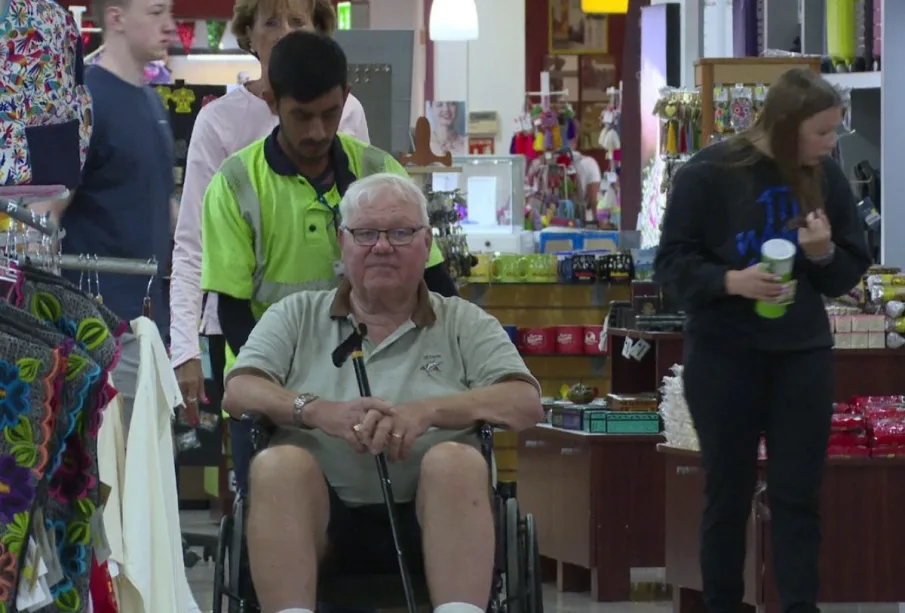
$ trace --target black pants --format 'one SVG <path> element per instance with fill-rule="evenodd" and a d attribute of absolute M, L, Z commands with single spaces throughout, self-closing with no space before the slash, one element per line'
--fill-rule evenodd
<path fill-rule="evenodd" d="M 237 492 L 247 492 L 248 475 L 252 452 L 251 427 L 248 423 L 233 419 L 226 419 L 228 424 L 234 477 Z M 209 335 L 208 340 L 213 380 L 206 383 L 215 386 L 217 393 L 207 390 L 207 396 L 213 398 L 222 398 L 225 392 L 224 374 L 226 357 L 226 341 L 223 335 Z"/>
<path fill-rule="evenodd" d="M 698 436 L 706 478 L 706 504 L 702 519 L 700 551 L 704 598 L 710 613 L 736 613 L 744 592 L 743 576 L 746 530 L 756 484 L 756 457 L 761 433 L 765 436 L 768 458 L 766 480 L 771 519 L 772 555 L 776 581 L 784 612 L 815 612 L 818 587 L 818 560 L 820 545 L 819 495 L 828 442 L 834 390 L 832 351 L 828 349 L 789 353 L 771 353 L 724 346 L 688 338 L 685 345 L 684 378 L 685 394 Z"/>
<path fill-rule="evenodd" d="M 343 577 L 351 575 L 399 575 L 398 560 L 386 507 L 384 503 L 359 506 L 349 506 L 340 499 L 332 487 L 328 486 L 330 513 L 327 535 L 328 539 L 328 551 L 319 571 L 320 576 L 338 575 Z M 414 501 L 407 503 L 396 503 L 396 515 L 401 547 L 410 572 L 417 577 L 424 574 L 421 532 Z"/>

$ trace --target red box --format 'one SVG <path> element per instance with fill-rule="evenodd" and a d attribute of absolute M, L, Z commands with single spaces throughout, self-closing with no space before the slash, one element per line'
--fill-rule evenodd
<path fill-rule="evenodd" d="M 525 329 L 520 329 L 520 334 L 522 350 L 526 355 L 554 354 L 556 351 L 556 328 L 527 328 Z"/>
<path fill-rule="evenodd" d="M 603 325 L 598 325 L 596 326 L 584 326 L 584 353 L 591 355 L 598 355 L 606 353 L 606 346 L 602 351 L 600 348 L 600 341 L 603 330 Z"/>
<path fill-rule="evenodd" d="M 580 355 L 585 353 L 584 340 L 584 326 L 556 326 L 556 353 L 567 355 Z"/>

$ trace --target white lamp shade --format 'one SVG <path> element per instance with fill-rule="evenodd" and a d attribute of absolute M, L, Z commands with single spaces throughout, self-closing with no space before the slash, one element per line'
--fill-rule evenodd
<path fill-rule="evenodd" d="M 477 40 L 479 35 L 478 18 L 475 0 L 433 0 L 429 21 L 429 38 L 434 41 L 464 41 Z"/>

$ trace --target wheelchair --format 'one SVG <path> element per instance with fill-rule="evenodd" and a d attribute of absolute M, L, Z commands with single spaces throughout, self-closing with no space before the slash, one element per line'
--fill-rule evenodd
<path fill-rule="evenodd" d="M 496 551 L 491 596 L 487 610 L 491 613 L 543 613 L 542 579 L 536 527 L 532 514 L 521 515 L 516 499 L 494 482 L 493 508 L 496 533 Z M 260 613 L 251 577 L 245 541 L 246 502 L 244 493 L 238 493 L 232 515 L 221 518 L 216 553 L 212 613 Z M 398 574 L 391 575 L 321 578 L 318 587 L 318 607 L 362 611 L 405 608 L 406 604 L 401 578 Z M 252 422 L 252 440 L 254 452 L 265 449 L 275 428 L 265 416 L 247 413 L 242 419 Z M 478 428 L 482 452 L 492 470 L 492 427 L 484 425 Z M 430 605 L 425 577 L 415 575 L 412 579 L 417 605 Z"/>

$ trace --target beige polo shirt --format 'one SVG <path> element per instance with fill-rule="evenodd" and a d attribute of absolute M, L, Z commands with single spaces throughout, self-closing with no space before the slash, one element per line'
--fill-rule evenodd
<path fill-rule="evenodd" d="M 366 339 L 364 348 L 365 363 L 373 395 L 396 404 L 459 393 L 508 380 L 524 380 L 540 388 L 499 322 L 474 304 L 459 298 L 445 298 L 429 291 L 422 282 L 413 318 L 378 346 Z M 249 369 L 262 372 L 283 387 L 301 393 L 310 393 L 332 401 L 350 400 L 360 396 L 351 360 L 338 369 L 332 364 L 331 353 L 353 330 L 349 302 L 350 286 L 346 283 L 336 290 L 298 292 L 270 307 L 259 321 L 239 355 L 230 377 Z M 373 455 L 358 453 L 345 441 L 316 430 L 281 429 L 270 444 L 297 444 L 313 454 L 330 484 L 344 502 L 354 505 L 383 503 Z M 389 465 L 396 502 L 413 501 L 423 456 L 432 446 L 444 441 L 459 441 L 479 445 L 474 432 L 431 429 L 416 441 L 409 460 Z"/>

